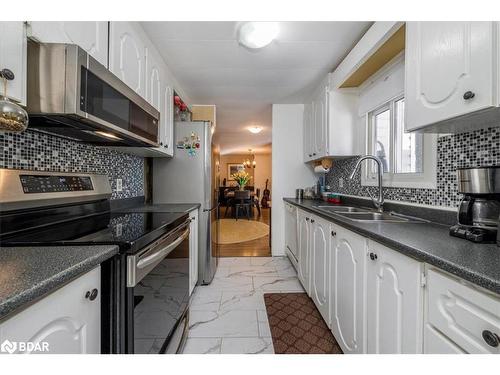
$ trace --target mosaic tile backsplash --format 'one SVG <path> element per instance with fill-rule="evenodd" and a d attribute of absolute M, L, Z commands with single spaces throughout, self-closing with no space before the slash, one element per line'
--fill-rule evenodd
<path fill-rule="evenodd" d="M 391 200 L 438 206 L 457 207 L 462 195 L 458 193 L 458 187 L 456 177 L 456 169 L 462 167 L 471 167 L 500 165 L 500 127 L 496 127 L 467 133 L 449 135 L 438 138 L 437 153 L 437 189 L 401 188 L 384 188 L 384 197 Z M 371 187 L 361 186 L 361 172 L 352 180 L 348 179 L 357 161 L 358 157 L 334 160 L 334 165 L 331 171 L 326 175 L 326 182 L 334 192 L 345 194 L 361 196 L 368 196 L 368 190 L 376 197 L 378 187 Z M 343 178 L 343 187 L 339 187 L 339 178 Z"/>
<path fill-rule="evenodd" d="M 112 189 L 112 199 L 130 198 L 144 195 L 144 158 L 101 147 L 84 144 L 38 132 L 29 130 L 21 134 L 0 132 L 0 168 L 35 170 L 43 171 L 81 172 L 105 174 L 109 176 Z M 116 178 L 122 178 L 122 192 L 116 192 Z"/>

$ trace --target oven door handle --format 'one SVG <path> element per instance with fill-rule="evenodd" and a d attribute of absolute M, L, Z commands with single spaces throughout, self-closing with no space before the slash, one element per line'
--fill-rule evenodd
<path fill-rule="evenodd" d="M 181 243 L 186 239 L 190 232 L 189 228 L 184 231 L 182 235 L 166 247 L 144 258 L 140 258 L 136 266 L 140 269 L 144 268 L 164 258 L 172 251 Z"/>

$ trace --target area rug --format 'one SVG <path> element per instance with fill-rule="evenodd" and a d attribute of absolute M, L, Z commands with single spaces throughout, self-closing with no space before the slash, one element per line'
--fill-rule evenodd
<path fill-rule="evenodd" d="M 267 236 L 269 233 L 269 225 L 264 223 L 252 220 L 242 219 L 237 220 L 233 219 L 221 219 L 219 222 L 219 235 L 218 244 L 228 244 L 245 242 L 255 240 Z"/>
<path fill-rule="evenodd" d="M 276 354 L 344 354 L 320 314 L 313 302 L 305 293 L 270 293 L 264 295 L 265 304 L 269 322 L 274 349 Z"/>

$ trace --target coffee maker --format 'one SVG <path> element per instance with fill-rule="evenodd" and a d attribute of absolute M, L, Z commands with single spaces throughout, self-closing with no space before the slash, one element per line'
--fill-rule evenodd
<path fill-rule="evenodd" d="M 500 241 L 500 237 L 497 239 L 500 216 L 500 166 L 492 166 L 494 167 L 461 168 L 457 170 L 458 188 L 459 192 L 464 195 L 460 203 L 457 217 L 458 223 L 450 228 L 450 235 L 462 238 L 479 243 Z"/>

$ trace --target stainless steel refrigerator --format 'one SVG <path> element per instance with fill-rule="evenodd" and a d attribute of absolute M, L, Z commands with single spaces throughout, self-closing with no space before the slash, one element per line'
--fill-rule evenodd
<path fill-rule="evenodd" d="M 218 224 L 218 188 L 220 184 L 219 162 L 220 156 L 218 150 L 212 143 L 212 122 L 176 122 L 174 130 L 174 157 L 170 159 L 155 158 L 153 162 L 153 204 L 168 203 L 201 203 L 199 226 L 199 270 L 198 283 L 208 284 L 212 281 L 217 267 L 219 255 L 218 242 L 219 229 Z"/>

